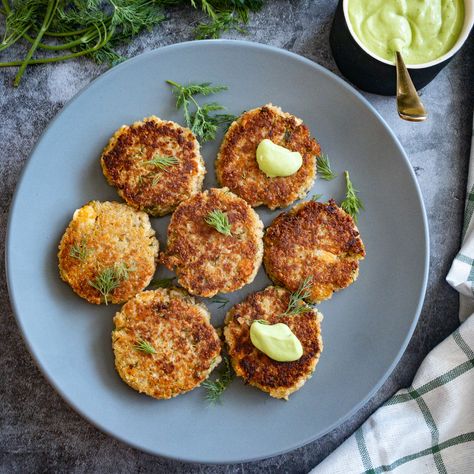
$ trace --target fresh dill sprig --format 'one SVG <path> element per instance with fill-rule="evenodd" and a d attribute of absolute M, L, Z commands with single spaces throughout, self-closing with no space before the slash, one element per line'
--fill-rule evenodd
<path fill-rule="evenodd" d="M 121 282 L 129 279 L 129 273 L 134 271 L 133 267 L 129 267 L 123 262 L 119 262 L 110 267 L 107 267 L 98 273 L 94 279 L 88 281 L 88 284 L 97 290 L 104 297 L 104 301 L 107 306 L 108 303 L 108 299 L 111 293 L 119 286 Z"/>
<path fill-rule="evenodd" d="M 74 243 L 71 248 L 69 254 L 71 257 L 79 260 L 83 263 L 93 251 L 87 247 L 87 242 L 85 238 L 84 237 L 78 245 L 78 243 Z"/>
<path fill-rule="evenodd" d="M 322 194 L 314 194 L 311 198 L 312 201 L 317 201 L 324 195 Z"/>
<path fill-rule="evenodd" d="M 142 161 L 141 164 L 146 165 L 151 165 L 155 166 L 164 171 L 168 171 L 168 167 L 175 165 L 179 162 L 177 158 L 173 156 L 166 156 L 155 154 L 150 160 Z"/>
<path fill-rule="evenodd" d="M 226 108 L 216 103 L 210 103 L 197 107 L 197 110 L 191 116 L 191 122 L 190 126 L 191 130 L 196 136 L 200 137 L 203 142 L 214 140 L 219 126 L 228 124 L 235 120 L 235 116 L 231 114 L 217 114 L 211 115 L 212 112 L 225 109 Z"/>
<path fill-rule="evenodd" d="M 350 178 L 349 172 L 347 170 L 344 172 L 346 183 L 346 198 L 342 201 L 341 206 L 344 211 L 351 215 L 355 222 L 357 222 L 358 213 L 362 210 L 364 210 L 364 206 L 361 200 L 358 195 L 358 191 L 354 188 Z"/>
<path fill-rule="evenodd" d="M 231 225 L 229 221 L 228 217 L 226 213 L 217 209 L 210 212 L 204 220 L 210 226 L 216 229 L 220 233 L 228 236 L 232 235 L 231 230 Z"/>
<path fill-rule="evenodd" d="M 170 278 L 154 279 L 152 280 L 149 286 L 149 288 L 153 289 L 162 288 L 169 288 L 174 282 L 176 278 L 177 277 L 168 277 Z"/>
<path fill-rule="evenodd" d="M 206 399 L 209 403 L 214 404 L 221 402 L 221 397 L 223 393 L 228 387 L 234 378 L 234 372 L 227 356 L 223 356 L 223 367 L 219 370 L 219 374 L 215 381 L 207 380 L 201 384 L 207 391 L 206 395 Z"/>
<path fill-rule="evenodd" d="M 174 81 L 168 80 L 166 82 L 173 87 L 173 93 L 176 98 L 176 106 L 178 110 L 182 108 L 186 124 L 196 136 L 197 136 L 204 142 L 215 139 L 216 133 L 219 125 L 226 124 L 234 120 L 235 116 L 228 114 L 214 114 L 212 113 L 226 108 L 214 102 L 201 105 L 198 103 L 194 96 L 199 95 L 207 96 L 221 91 L 228 90 L 226 86 L 217 85 L 213 87 L 210 82 L 200 83 L 193 83 L 186 85 L 182 85 Z M 190 106 L 194 105 L 195 111 L 191 113 Z"/>
<path fill-rule="evenodd" d="M 237 15 L 235 11 L 225 11 L 216 14 L 209 23 L 201 23 L 196 27 L 194 31 L 196 39 L 216 39 L 220 37 L 223 32 L 230 31 L 236 31 L 242 34 L 247 34 L 247 31 L 241 26 L 242 22 L 241 17 Z"/>
<path fill-rule="evenodd" d="M 0 40 L 0 51 L 22 42 L 26 47 L 23 57 L 7 62 L 0 62 L 0 67 L 20 67 L 13 85 L 18 86 L 27 67 L 36 64 L 54 63 L 85 55 L 100 63 L 106 62 L 113 66 L 125 59 L 116 51 L 117 47 L 130 42 L 135 36 L 145 30 L 150 30 L 161 23 L 168 17 L 163 10 L 177 4 L 201 9 L 209 19 L 209 23 L 201 23 L 196 30 L 196 36 L 200 38 L 216 37 L 225 31 L 232 30 L 242 31 L 238 23 L 248 23 L 249 13 L 259 10 L 263 4 L 263 0 L 74 0 L 70 1 L 56 0 L 1 0 L 0 16 L 5 16 L 4 36 Z M 37 50 L 44 50 L 50 53 L 46 56 L 36 57 Z"/>
<path fill-rule="evenodd" d="M 115 62 L 121 57 L 113 49 L 118 45 L 126 42 L 145 29 L 149 29 L 166 19 L 161 7 L 167 0 L 156 1 L 146 0 L 76 0 L 68 2 L 57 0 L 18 0 L 12 3 L 2 0 L 4 12 L 9 19 L 7 48 L 22 38 L 29 47 L 29 51 L 23 59 L 0 63 L 0 67 L 20 66 L 13 85 L 18 86 L 26 68 L 29 64 L 49 63 L 61 61 L 84 55 L 88 56 L 99 62 L 105 60 Z M 34 54 L 39 48 L 54 53 L 36 60 Z"/>
<path fill-rule="evenodd" d="M 219 304 L 219 307 L 218 305 L 217 309 L 221 309 L 225 307 L 230 301 L 229 299 L 219 296 L 215 296 L 210 299 L 210 302 L 215 304 Z"/>
<path fill-rule="evenodd" d="M 124 262 L 117 262 L 114 266 L 115 273 L 118 279 L 122 281 L 125 281 L 129 279 L 129 274 L 130 272 L 134 272 L 135 270 L 134 266 L 129 266 Z"/>
<path fill-rule="evenodd" d="M 230 0 L 226 1 L 220 0 L 200 0 L 202 10 L 206 13 L 209 18 L 209 23 L 200 23 L 195 30 L 195 35 L 196 39 L 214 39 L 219 37 L 224 32 L 232 30 L 245 34 L 247 31 L 240 26 L 249 22 L 249 13 L 259 11 L 263 5 L 263 0 Z M 191 0 L 193 6 L 197 7 L 197 0 Z"/>
<path fill-rule="evenodd" d="M 329 159 L 327 155 L 323 154 L 322 154 L 317 157 L 317 171 L 321 178 L 328 181 L 333 180 L 336 176 L 337 178 L 337 174 L 333 172 L 331 168 Z"/>
<path fill-rule="evenodd" d="M 284 314 L 285 315 L 292 316 L 304 313 L 310 310 L 310 307 L 303 301 L 311 295 L 311 286 L 313 278 L 312 276 L 307 276 L 301 283 L 296 291 L 291 294 L 287 309 Z"/>
<path fill-rule="evenodd" d="M 155 348 L 147 341 L 143 339 L 139 339 L 135 345 L 133 346 L 136 350 L 144 352 L 148 354 L 155 354 L 156 352 Z"/>

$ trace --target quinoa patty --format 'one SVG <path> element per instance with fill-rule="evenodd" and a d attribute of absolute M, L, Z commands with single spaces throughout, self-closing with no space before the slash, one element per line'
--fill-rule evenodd
<path fill-rule="evenodd" d="M 233 367 L 237 375 L 243 378 L 245 382 L 269 393 L 272 397 L 288 399 L 289 395 L 299 389 L 311 376 L 314 371 L 323 348 L 320 324 L 323 316 L 317 310 L 308 306 L 308 311 L 295 315 L 283 315 L 287 308 L 291 294 L 288 290 L 279 287 L 269 286 L 265 290 L 251 294 L 242 302 L 234 306 L 227 314 L 225 322 L 224 335 Z M 287 324 L 300 341 L 303 347 L 303 354 L 301 358 L 292 362 L 279 362 L 270 358 L 253 345 L 250 338 L 250 326 L 255 319 L 267 320 L 270 324 L 283 323 Z"/>
<path fill-rule="evenodd" d="M 267 229 L 264 239 L 264 263 L 267 274 L 275 284 L 281 285 L 294 292 L 305 279 L 310 277 L 310 295 L 307 299 L 308 302 L 316 303 L 331 297 L 333 292 L 347 287 L 357 279 L 359 268 L 359 260 L 365 258 L 365 249 L 357 228 L 351 216 L 341 209 L 333 199 L 326 203 L 311 201 L 300 203 L 288 212 L 280 214 Z"/>
<path fill-rule="evenodd" d="M 297 199 L 304 197 L 313 184 L 316 176 L 316 159 L 320 152 L 320 148 L 315 139 L 311 138 L 309 130 L 300 119 L 271 104 L 246 112 L 231 124 L 225 136 L 216 161 L 216 170 L 217 178 L 220 183 L 245 200 L 253 207 L 265 205 L 272 209 L 288 206 Z M 292 176 L 271 178 L 261 171 L 256 160 L 256 150 L 259 144 L 263 139 L 267 139 L 292 151 L 298 152 L 302 155 L 303 163 L 300 169 Z"/>
<path fill-rule="evenodd" d="M 147 214 L 134 210 L 127 205 L 114 202 L 92 201 L 76 211 L 60 242 L 58 255 L 60 276 L 77 294 L 91 303 L 123 303 L 145 288 L 151 280 L 155 271 L 159 245 Z"/>
<path fill-rule="evenodd" d="M 179 284 L 185 288 L 192 294 L 207 297 L 211 297 L 218 293 L 225 293 L 234 291 L 253 281 L 262 260 L 263 250 L 263 225 L 255 211 L 243 200 L 224 188 L 207 190 L 182 203 L 173 214 L 168 229 L 168 244 L 166 253 L 161 255 L 162 262 L 171 270 L 175 269 Z M 205 221 L 212 211 L 220 211 L 226 214 L 230 225 L 230 235 L 223 235 Z"/>
<path fill-rule="evenodd" d="M 122 198 L 131 206 L 155 216 L 161 216 L 172 212 L 180 202 L 198 193 L 201 189 L 206 170 L 200 152 L 200 146 L 194 134 L 189 130 L 172 121 L 167 121 L 151 116 L 129 126 L 122 126 L 113 136 L 101 155 L 101 166 L 109 184 L 115 187 Z"/>
<path fill-rule="evenodd" d="M 181 290 L 172 288 L 141 292 L 124 305 L 114 318 L 115 327 L 112 333 L 112 342 L 115 359 L 115 366 L 121 378 L 133 389 L 159 399 L 167 399 L 189 391 L 199 386 L 220 362 L 221 341 L 210 322 L 210 315 L 204 305 L 195 303 L 194 299 Z"/>

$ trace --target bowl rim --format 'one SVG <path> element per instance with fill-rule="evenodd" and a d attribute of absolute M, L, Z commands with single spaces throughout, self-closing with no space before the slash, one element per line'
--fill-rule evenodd
<path fill-rule="evenodd" d="M 436 59 L 425 63 L 413 64 L 406 63 L 406 66 L 410 69 L 425 69 L 440 64 L 454 56 L 464 44 L 468 38 L 474 23 L 474 0 L 464 0 L 464 21 L 462 29 L 455 44 L 453 46 L 448 52 Z M 345 22 L 352 37 L 362 50 L 377 61 L 391 66 L 395 66 L 395 61 L 389 61 L 377 55 L 368 49 L 360 40 L 354 30 L 348 14 L 348 4 L 350 0 L 342 0 L 343 13 Z"/>

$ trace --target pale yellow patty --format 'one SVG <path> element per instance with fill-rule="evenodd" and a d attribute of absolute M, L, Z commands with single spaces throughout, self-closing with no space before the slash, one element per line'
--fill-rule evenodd
<path fill-rule="evenodd" d="M 216 175 L 220 184 L 227 187 L 233 192 L 245 200 L 253 207 L 265 205 L 272 209 L 288 206 L 297 199 L 304 197 L 313 184 L 316 176 L 316 160 L 321 150 L 316 140 L 312 138 L 309 130 L 300 119 L 271 104 L 266 105 L 246 112 L 230 125 L 221 145 L 216 162 Z M 302 165 L 298 171 L 291 176 L 270 178 L 260 169 L 256 160 L 256 151 L 259 144 L 263 139 L 269 139 L 276 144 L 295 152 L 299 152 L 302 157 Z"/>
<path fill-rule="evenodd" d="M 123 307 L 114 317 L 115 328 L 112 333 L 112 342 L 115 359 L 115 366 L 121 378 L 132 388 L 155 398 L 164 399 L 170 398 L 198 387 L 220 362 L 221 341 L 210 322 L 210 315 L 204 305 L 196 303 L 194 299 L 181 290 L 171 288 L 152 291 L 144 291 L 128 302 Z"/>
<path fill-rule="evenodd" d="M 155 271 L 159 245 L 147 213 L 136 211 L 126 205 L 115 202 L 106 202 L 92 201 L 76 211 L 60 242 L 58 255 L 60 276 L 81 297 L 94 304 L 107 303 L 123 303 L 145 288 L 150 282 Z"/>
<path fill-rule="evenodd" d="M 224 335 L 232 365 L 237 375 L 243 378 L 245 382 L 269 393 L 271 397 L 288 399 L 289 395 L 301 388 L 312 375 L 319 360 L 323 347 L 320 324 L 322 319 L 322 314 L 315 309 L 307 306 L 307 311 L 296 315 L 285 315 L 291 293 L 283 288 L 269 286 L 264 290 L 251 294 L 242 302 L 234 306 L 227 314 L 225 322 Z M 255 319 L 268 321 L 270 324 L 283 323 L 287 324 L 300 341 L 303 347 L 303 355 L 299 360 L 291 362 L 279 362 L 270 358 L 254 346 L 250 339 L 250 326 Z"/>
<path fill-rule="evenodd" d="M 102 153 L 101 160 L 102 170 L 109 183 L 116 188 L 120 196 L 131 206 L 155 216 L 160 216 L 170 213 L 182 202 L 200 191 L 206 171 L 200 152 L 200 146 L 194 134 L 188 129 L 174 122 L 162 120 L 155 116 L 151 116 L 129 126 L 123 126 L 115 133 Z M 162 159 L 168 162 L 167 166 L 157 161 L 153 162 L 154 159 Z"/>
<path fill-rule="evenodd" d="M 211 298 L 218 293 L 226 293 L 234 291 L 253 281 L 262 261 L 263 249 L 263 225 L 255 211 L 242 199 L 238 197 L 225 188 L 207 190 L 182 203 L 173 214 L 168 229 L 168 241 L 166 253 L 161 255 L 162 262 L 171 270 L 175 269 L 179 284 L 192 294 Z M 206 219 L 211 211 L 223 211 L 228 218 L 232 235 L 224 235 L 206 223 Z"/>

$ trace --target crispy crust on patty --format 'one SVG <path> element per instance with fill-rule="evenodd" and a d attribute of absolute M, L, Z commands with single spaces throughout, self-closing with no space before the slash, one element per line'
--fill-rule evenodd
<path fill-rule="evenodd" d="M 283 286 L 294 292 L 306 278 L 311 277 L 310 296 L 307 301 L 315 303 L 330 298 L 334 292 L 347 287 L 357 279 L 359 268 L 359 260 L 365 258 L 365 248 L 353 219 L 332 200 L 326 203 L 311 201 L 300 203 L 288 212 L 280 214 L 267 229 L 264 238 L 264 264 L 267 274 L 276 284 Z"/>
<path fill-rule="evenodd" d="M 194 299 L 181 290 L 172 288 L 141 292 L 124 305 L 114 318 L 115 327 L 112 333 L 112 342 L 115 359 L 115 367 L 121 378 L 131 387 L 140 392 L 159 399 L 167 399 L 189 391 L 197 387 L 205 380 L 220 361 L 221 342 L 214 328 L 210 323 L 210 315 L 204 305 L 196 303 Z M 136 345 L 143 341 L 150 345 L 155 352 L 149 353 L 138 349 Z"/>
<path fill-rule="evenodd" d="M 118 275 L 118 286 L 111 291 L 107 298 L 107 302 L 116 303 L 123 303 L 145 288 L 151 280 L 155 271 L 159 245 L 147 214 L 135 210 L 124 204 L 113 202 L 92 201 L 76 211 L 60 242 L 58 255 L 60 276 L 77 294 L 91 303 L 98 304 L 106 302 L 104 296 L 92 285 L 99 275 L 108 269 L 115 269 L 114 274 Z"/>
<path fill-rule="evenodd" d="M 167 121 L 151 116 L 129 126 L 122 126 L 113 136 L 101 155 L 101 166 L 109 184 L 115 187 L 122 198 L 131 206 L 155 216 L 160 216 L 170 213 L 182 202 L 200 191 L 206 171 L 200 152 L 200 146 L 194 134 L 189 130 L 172 121 Z M 158 156 L 171 157 L 178 161 L 162 169 L 158 166 L 146 162 Z"/>
<path fill-rule="evenodd" d="M 315 309 L 308 307 L 308 311 L 297 315 L 289 316 L 283 314 L 287 308 L 291 293 L 283 288 L 271 286 L 262 291 L 251 294 L 242 302 L 236 305 L 227 313 L 224 331 L 225 339 L 234 369 L 237 375 L 243 378 L 245 382 L 269 393 L 272 397 L 288 399 L 289 395 L 299 389 L 311 376 L 314 371 L 323 348 L 320 324 L 323 316 Z M 300 341 L 303 347 L 303 355 L 299 360 L 291 362 L 280 362 L 273 360 L 255 347 L 250 340 L 250 326 L 255 319 L 263 319 L 272 324 L 281 323 L 287 324 Z"/>
<path fill-rule="evenodd" d="M 168 243 L 166 253 L 161 255 L 161 261 L 171 270 L 175 269 L 179 284 L 185 288 L 192 294 L 207 297 L 211 297 L 218 293 L 226 293 L 234 291 L 253 281 L 262 260 L 263 250 L 263 225 L 256 213 L 246 202 L 224 188 L 207 190 L 182 203 L 173 214 L 168 229 Z M 224 235 L 206 223 L 205 219 L 212 210 L 219 210 L 226 213 L 231 226 L 231 235 Z"/>
<path fill-rule="evenodd" d="M 253 207 L 265 205 L 272 209 L 288 206 L 297 199 L 304 197 L 313 184 L 316 174 L 316 160 L 321 150 L 316 140 L 311 138 L 309 130 L 300 119 L 271 104 L 266 105 L 246 112 L 231 124 L 221 145 L 216 162 L 216 172 L 217 178 L 221 185 L 227 187 L 233 192 L 244 199 Z M 303 163 L 300 169 L 293 175 L 286 177 L 269 178 L 259 167 L 256 159 L 256 150 L 260 142 L 266 138 L 292 151 L 301 152 Z"/>

